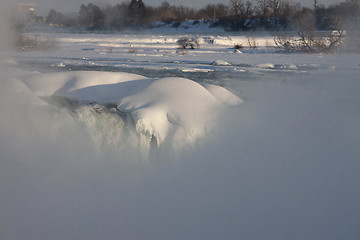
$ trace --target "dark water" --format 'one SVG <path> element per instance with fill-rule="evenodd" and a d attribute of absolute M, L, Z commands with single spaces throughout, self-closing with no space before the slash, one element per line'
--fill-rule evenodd
<path fill-rule="evenodd" d="M 217 66 L 216 67 L 212 66 L 213 71 L 205 72 L 189 72 L 176 69 L 154 69 L 141 67 L 129 67 L 107 66 L 68 64 L 64 66 L 59 66 L 50 63 L 34 62 L 25 62 L 20 64 L 22 68 L 27 70 L 45 72 L 80 71 L 94 71 L 117 72 L 125 72 L 142 75 L 151 78 L 178 77 L 194 80 L 192 81 L 209 83 L 228 88 L 236 88 L 233 83 L 246 82 L 251 82 L 260 81 L 273 82 L 297 80 L 305 78 L 311 72 L 325 69 L 322 67 L 316 67 L 308 65 L 296 66 L 293 69 L 291 66 L 283 65 L 276 65 L 272 68 L 260 67 L 249 64 L 245 64 L 233 65 L 229 67 Z M 190 67 L 193 64 L 195 69 L 199 64 L 190 63 Z M 201 66 L 209 67 L 209 64 L 202 63 Z"/>

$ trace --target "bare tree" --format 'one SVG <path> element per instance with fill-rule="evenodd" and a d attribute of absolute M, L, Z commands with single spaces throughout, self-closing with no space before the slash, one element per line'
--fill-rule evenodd
<path fill-rule="evenodd" d="M 190 47 L 192 49 L 196 49 L 200 47 L 200 45 L 198 39 L 195 38 L 183 37 L 179 39 L 178 38 L 177 44 L 178 44 L 180 49 L 187 49 L 185 48 Z"/>
<path fill-rule="evenodd" d="M 229 13 L 229 9 L 228 6 L 221 3 L 220 4 L 216 4 L 215 7 L 215 18 L 220 19 L 227 17 Z"/>
<path fill-rule="evenodd" d="M 174 21 L 176 18 L 176 12 L 175 14 L 176 8 L 168 3 L 169 2 L 163 1 L 158 9 L 158 14 L 160 18 L 161 21 L 166 22 Z"/>
<path fill-rule="evenodd" d="M 245 11 L 245 8 L 242 0 L 230 0 L 229 4 L 233 15 L 236 17 L 241 17 Z"/>
<path fill-rule="evenodd" d="M 99 29 L 103 27 L 105 21 L 105 17 L 102 11 L 98 6 L 91 3 L 87 5 L 82 4 L 79 11 L 79 21 L 82 26 L 86 26 L 90 29 Z"/>
<path fill-rule="evenodd" d="M 208 20 L 215 19 L 222 19 L 228 16 L 228 14 L 229 10 L 227 6 L 223 4 L 208 4 L 203 8 L 198 11 L 196 16 L 198 20 L 199 19 L 204 19 Z"/>
<path fill-rule="evenodd" d="M 311 9 L 303 8 L 295 17 L 294 23 L 297 33 L 298 37 L 290 37 L 283 34 L 278 34 L 274 39 L 276 46 L 286 51 L 291 52 L 299 52 L 322 53 L 326 53 L 334 51 L 342 42 L 344 38 L 344 31 L 338 30 L 332 32 L 327 34 L 323 34 L 316 31 L 314 13 Z"/>
<path fill-rule="evenodd" d="M 268 7 L 271 13 L 272 17 L 274 17 L 275 21 L 277 21 L 280 15 L 283 3 L 278 0 L 269 0 L 268 5 Z"/>
<path fill-rule="evenodd" d="M 257 0 L 258 4 L 258 10 L 259 14 L 261 17 L 261 18 L 265 19 L 269 17 L 269 11 L 270 13 L 269 6 L 269 1 L 271 0 Z"/>
<path fill-rule="evenodd" d="M 252 18 L 254 14 L 254 4 L 250 1 L 246 1 L 245 6 L 245 17 L 248 18 Z"/>
<path fill-rule="evenodd" d="M 190 19 L 194 19 L 195 15 L 196 14 L 194 9 L 192 8 L 181 5 L 178 7 L 176 7 L 175 12 L 176 16 L 176 20 L 181 21 L 187 20 Z"/>
<path fill-rule="evenodd" d="M 128 14 L 128 3 L 123 2 L 123 3 L 112 6 L 110 5 L 104 6 L 103 11 L 105 15 L 105 24 L 111 28 L 117 29 L 120 30 L 125 28 L 128 24 L 127 16 Z"/>

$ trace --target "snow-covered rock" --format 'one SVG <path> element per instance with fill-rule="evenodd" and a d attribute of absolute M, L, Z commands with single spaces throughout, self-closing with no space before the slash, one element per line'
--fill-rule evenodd
<path fill-rule="evenodd" d="M 43 74 L 39 74 L 35 75 L 28 79 L 23 82 L 39 96 L 68 96 L 69 93 L 76 90 L 82 89 L 93 86 L 112 84 L 134 80 L 146 78 L 139 75 L 127 73 L 121 73 L 121 74 L 109 72 L 102 72 L 80 71 L 76 71 L 72 72 L 50 73 Z M 97 94 L 91 97 L 98 97 L 99 91 Z"/>
<path fill-rule="evenodd" d="M 155 142 L 159 146 L 166 142 L 173 146 L 177 146 L 193 142 L 205 134 L 207 130 L 211 128 L 218 115 L 224 108 L 238 105 L 243 101 L 222 87 L 209 84 L 200 84 L 187 79 L 173 77 L 169 78 L 151 79 L 136 74 L 103 72 L 62 72 L 35 75 L 23 82 L 38 95 L 43 97 L 52 96 L 58 96 L 73 99 L 86 103 L 112 104 L 117 106 L 117 110 L 131 118 L 133 124 L 142 141 L 149 145 Z"/>

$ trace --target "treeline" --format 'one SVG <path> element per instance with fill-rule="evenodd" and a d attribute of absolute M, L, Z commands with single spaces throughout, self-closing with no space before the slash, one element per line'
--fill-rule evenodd
<path fill-rule="evenodd" d="M 155 22 L 172 23 L 174 27 L 178 27 L 181 22 L 188 20 L 195 20 L 194 25 L 200 20 L 210 21 L 213 27 L 219 26 L 223 27 L 227 30 L 254 30 L 260 28 L 269 30 L 292 29 L 294 23 L 303 17 L 311 15 L 317 29 L 335 29 L 340 22 L 359 16 L 360 8 L 360 0 L 347 0 L 344 2 L 326 7 L 322 5 L 318 5 L 316 0 L 313 8 L 302 7 L 300 3 L 291 3 L 286 0 L 258 0 L 254 1 L 236 0 L 231 0 L 226 4 L 209 4 L 199 10 L 185 6 L 174 6 L 165 1 L 158 7 L 147 6 L 142 0 L 132 0 L 129 2 L 123 2 L 114 6 L 110 5 L 101 6 L 91 3 L 81 6 L 78 12 L 74 14 L 64 14 L 53 9 L 51 9 L 46 18 L 46 22 L 51 25 L 63 27 L 84 27 L 90 30 L 97 30 L 112 29 L 121 30 L 130 27 L 143 28 L 152 27 Z"/>

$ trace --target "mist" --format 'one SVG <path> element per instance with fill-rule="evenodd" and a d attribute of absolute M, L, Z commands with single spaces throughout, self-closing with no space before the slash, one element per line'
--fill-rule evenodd
<path fill-rule="evenodd" d="M 360 123 L 358 69 L 342 69 L 338 71 L 315 71 L 292 76 L 290 81 L 283 79 L 268 81 L 264 72 L 262 81 L 234 81 L 232 85 L 234 93 L 246 100 L 243 104 L 224 112 L 215 129 L 191 146 L 177 151 L 166 146 L 145 156 L 135 141 L 122 134 L 123 126 L 118 126 L 110 120 L 102 124 L 93 124 L 92 119 L 82 119 L 71 111 L 48 105 L 25 86 L 20 80 L 28 73 L 8 64 L 6 54 L 2 52 L 0 85 L 0 239 L 13 240 L 47 240 L 182 239 L 265 239 L 269 240 L 276 239 L 355 239 L 359 236 L 360 196 L 359 185 Z M 8 32 L 8 26 L 1 24 L 2 33 Z M 8 41 L 2 40 L 3 50 Z"/>
<path fill-rule="evenodd" d="M 355 239 L 360 233 L 358 227 L 360 193 L 357 188 L 360 178 L 358 174 L 360 151 L 358 147 L 360 139 L 357 76 L 343 72 L 336 74 L 313 74 L 306 77 L 307 84 L 242 83 L 240 87 L 246 87 L 248 96 L 252 96 L 244 105 L 224 115 L 217 129 L 190 149 L 174 152 L 165 148 L 146 158 L 131 144 L 96 148 L 87 128 L 66 111 L 56 110 L 48 106 L 28 104 L 32 96 L 19 86 L 16 79 L 7 80 L 2 70 L 0 122 L 0 150 L 1 154 L 0 183 L 1 239 L 8 239 L 226 239 Z M 347 79 L 340 82 L 336 81 L 341 77 Z"/>
<path fill-rule="evenodd" d="M 0 39 L 0 54 L 3 55 L 3 51 L 5 51 L 9 49 L 10 48 L 13 34 L 13 30 L 10 25 L 10 21 L 11 15 L 13 9 L 12 6 L 9 1 L 5 0 L 2 0 L 1 3 L 2 6 L 0 10 L 0 34 L 1 32 Z M 2 56 L 0 56 L 0 61 L 2 58 Z"/>

